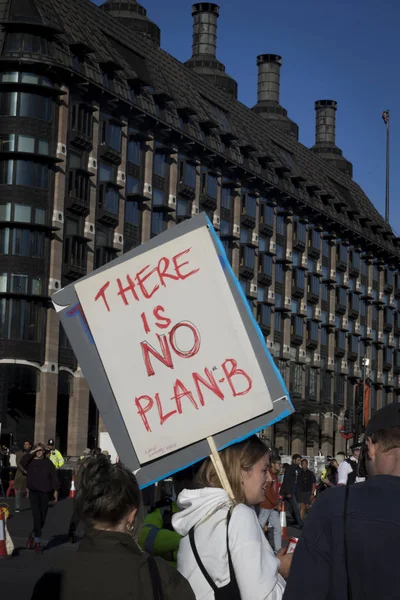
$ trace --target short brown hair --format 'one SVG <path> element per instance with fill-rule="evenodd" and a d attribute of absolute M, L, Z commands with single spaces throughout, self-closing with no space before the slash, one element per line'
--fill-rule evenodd
<path fill-rule="evenodd" d="M 383 452 L 388 452 L 393 449 L 400 448 L 400 427 L 392 427 L 392 428 L 381 430 L 379 430 L 372 434 L 371 439 L 374 444 L 379 444 Z"/>
<path fill-rule="evenodd" d="M 223 465 L 232 488 L 236 503 L 246 503 L 246 499 L 243 491 L 241 471 L 245 471 L 250 472 L 258 461 L 269 453 L 267 448 L 261 440 L 256 436 L 252 436 L 251 438 L 228 447 L 219 453 Z M 204 461 L 197 475 L 195 483 L 197 488 L 204 488 L 208 487 L 219 488 L 223 488 L 210 457 Z"/>

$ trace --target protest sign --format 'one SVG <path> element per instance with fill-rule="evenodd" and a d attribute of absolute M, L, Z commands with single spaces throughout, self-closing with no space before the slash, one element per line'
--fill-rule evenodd
<path fill-rule="evenodd" d="M 218 448 L 292 412 L 285 387 L 267 351 L 262 337 L 210 223 L 202 215 L 171 230 L 75 283 L 54 296 L 54 302 L 104 420 L 121 459 L 146 472 L 142 477 L 145 482 L 208 455 L 204 441 L 213 435 Z M 99 377 L 106 384 L 99 390 Z M 127 451 L 134 457 L 127 460 Z"/>

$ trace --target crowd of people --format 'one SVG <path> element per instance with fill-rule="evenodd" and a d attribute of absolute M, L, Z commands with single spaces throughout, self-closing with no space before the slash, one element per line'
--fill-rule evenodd
<path fill-rule="evenodd" d="M 98 598 L 188 599 L 297 600 L 301 598 L 315 600 L 393 600 L 398 597 L 400 577 L 392 565 L 392 551 L 396 557 L 399 524 L 397 498 L 400 491 L 400 404 L 391 404 L 374 414 L 367 427 L 362 444 L 353 444 L 350 457 L 340 452 L 329 459 L 318 481 L 305 458 L 295 454 L 290 464 L 282 464 L 280 456 L 268 449 L 256 435 L 222 450 L 220 456 L 234 495 L 234 502 L 223 488 L 213 463 L 209 458 L 173 476 L 173 487 L 157 499 L 145 516 L 143 498 L 134 475 L 120 463 L 113 464 L 101 451 L 84 451 L 76 468 L 75 524 L 83 523 L 83 534 L 76 553 L 42 576 L 34 590 L 32 599 L 71 600 L 94 596 Z M 50 458 L 50 450 L 39 443 L 33 449 L 27 443 L 17 461 L 26 476 L 35 527 L 28 540 L 35 549 L 39 543 L 50 495 L 57 491 L 57 470 Z M 281 508 L 291 512 L 300 540 L 293 554 L 286 553 L 280 525 Z"/>

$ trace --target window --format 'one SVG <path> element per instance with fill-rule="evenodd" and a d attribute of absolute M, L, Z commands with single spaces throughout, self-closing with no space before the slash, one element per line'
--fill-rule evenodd
<path fill-rule="evenodd" d="M 276 223 L 276 230 L 278 234 L 283 235 L 285 234 L 285 217 L 283 216 L 277 216 Z"/>
<path fill-rule="evenodd" d="M 293 224 L 293 240 L 296 242 L 300 242 L 304 244 L 305 244 L 306 238 L 306 227 L 305 223 L 302 223 L 297 220 L 295 220 Z"/>
<path fill-rule="evenodd" d="M 153 212 L 152 214 L 151 227 L 151 231 L 152 235 L 156 235 L 166 230 L 168 226 L 167 216 L 165 213 L 161 212 Z"/>
<path fill-rule="evenodd" d="M 37 278 L 32 278 L 31 287 L 31 293 L 34 295 L 42 295 L 43 289 L 42 283 L 42 278 L 40 277 L 35 277 Z"/>
<path fill-rule="evenodd" d="M 19 135 L 18 137 L 17 150 L 20 152 L 26 152 L 33 153 L 35 150 L 35 137 L 31 136 Z"/>
<path fill-rule="evenodd" d="M 259 256 L 259 268 L 260 272 L 267 276 L 272 277 L 273 261 L 272 256 L 271 256 L 264 254 Z"/>
<path fill-rule="evenodd" d="M 329 293 L 328 284 L 321 284 L 322 296 L 322 300 L 326 302 L 328 302 L 329 298 Z"/>
<path fill-rule="evenodd" d="M 160 152 L 156 152 L 154 155 L 154 163 L 153 168 L 154 174 L 164 178 L 166 177 L 166 156 Z"/>
<path fill-rule="evenodd" d="M 164 206 L 165 204 L 165 191 L 157 188 L 153 188 L 153 207 Z"/>
<path fill-rule="evenodd" d="M 99 182 L 112 182 L 114 179 L 114 169 L 112 166 L 107 164 L 103 162 L 99 162 L 99 168 L 98 172 Z"/>
<path fill-rule="evenodd" d="M 30 223 L 31 221 L 31 213 L 32 211 L 31 206 L 27 205 L 17 204 L 15 204 L 14 209 L 14 221 Z"/>
<path fill-rule="evenodd" d="M 284 283 L 284 277 L 283 266 L 280 264 L 276 264 L 275 267 L 275 279 L 276 283 Z"/>
<path fill-rule="evenodd" d="M 179 160 L 180 160 L 179 165 L 179 183 L 182 183 L 194 189 L 195 189 L 196 185 L 196 169 L 195 165 L 188 161 L 185 156 L 180 155 Z"/>
<path fill-rule="evenodd" d="M 18 92 L 0 92 L 0 116 L 17 116 L 17 112 Z"/>
<path fill-rule="evenodd" d="M 50 121 L 52 114 L 52 102 L 51 98 L 32 93 L 22 92 L 20 94 L 20 101 L 19 116 L 22 117 L 38 118 L 41 120 Z"/>
<path fill-rule="evenodd" d="M 85 105 L 81 104 L 73 104 L 71 113 L 72 129 L 82 134 L 88 138 L 92 137 L 93 116 L 90 108 Z"/>
<path fill-rule="evenodd" d="M 0 152 L 13 152 L 15 149 L 15 134 L 1 134 L 0 137 Z"/>
<path fill-rule="evenodd" d="M 231 190 L 228 188 L 224 188 L 222 189 L 221 198 L 221 206 L 226 209 L 228 210 L 232 210 L 232 205 L 233 205 L 232 201 L 232 197 Z"/>
<path fill-rule="evenodd" d="M 26 332 L 26 318 L 27 300 L 22 300 L 10 299 L 9 304 L 8 338 L 16 340 L 24 340 Z"/>
<path fill-rule="evenodd" d="M 140 192 L 140 180 L 132 176 L 128 175 L 127 180 L 126 193 L 127 195 L 132 194 L 139 194 Z"/>
<path fill-rule="evenodd" d="M 220 235 L 223 236 L 231 235 L 232 233 L 232 222 L 226 219 L 221 219 L 220 222 Z"/>
<path fill-rule="evenodd" d="M 265 304 L 262 304 L 258 306 L 258 310 L 259 320 L 260 324 L 266 327 L 270 327 L 271 325 L 271 307 Z"/>
<path fill-rule="evenodd" d="M 242 194 L 242 213 L 251 217 L 256 218 L 256 213 L 257 203 L 256 198 L 254 195 L 250 194 L 246 191 L 246 192 Z"/>
<path fill-rule="evenodd" d="M 244 265 L 249 268 L 254 268 L 254 264 L 255 252 L 254 248 L 253 248 L 246 246 L 244 248 Z"/>
<path fill-rule="evenodd" d="M 265 298 L 266 290 L 266 288 L 261 286 L 258 286 L 257 297 L 257 301 L 260 302 L 264 302 Z"/>
<path fill-rule="evenodd" d="M 277 332 L 282 332 L 282 314 L 279 312 L 275 312 L 274 319 L 274 330 Z"/>
<path fill-rule="evenodd" d="M 16 185 L 35 187 L 44 189 L 48 189 L 48 179 L 49 169 L 48 165 L 25 160 L 15 160 L 16 172 L 16 177 L 15 181 Z"/>
<path fill-rule="evenodd" d="M 31 237 L 29 229 L 14 229 L 12 233 L 12 254 L 18 256 L 30 256 L 30 245 Z"/>
<path fill-rule="evenodd" d="M 322 253 L 324 257 L 330 258 L 330 247 L 329 240 L 325 239 L 323 239 L 322 246 Z"/>
<path fill-rule="evenodd" d="M 127 200 L 125 204 L 125 219 L 126 223 L 137 226 L 141 225 L 140 224 L 140 216 L 141 218 L 140 211 L 139 202 L 130 200 Z"/>
<path fill-rule="evenodd" d="M 180 218 L 184 218 L 192 216 L 191 215 L 191 201 L 186 200 L 184 199 L 178 198 L 177 201 L 176 215 L 178 219 Z"/>
<path fill-rule="evenodd" d="M 299 269 L 295 269 L 294 271 L 293 269 L 293 284 L 298 288 L 304 290 L 305 284 L 305 273 L 303 270 Z"/>
<path fill-rule="evenodd" d="M 267 252 L 269 249 L 269 238 L 263 237 L 265 236 L 260 235 L 259 238 L 259 251 L 262 252 Z"/>
<path fill-rule="evenodd" d="M 48 155 L 50 151 L 50 146 L 49 141 L 41 139 L 39 139 L 38 148 L 38 153 L 44 155 Z"/>
<path fill-rule="evenodd" d="M 0 161 L 0 184 L 7 185 L 12 185 L 13 181 L 14 161 L 10 160 L 5 160 L 7 161 Z"/>
<path fill-rule="evenodd" d="M 218 181 L 217 177 L 209 173 L 206 169 L 202 168 L 201 175 L 201 193 L 207 195 L 212 198 L 217 199 L 217 193 Z"/>
<path fill-rule="evenodd" d="M 0 254 L 7 254 L 9 253 L 9 249 L 10 229 L 8 228 L 1 228 L 0 231 Z"/>
<path fill-rule="evenodd" d="M 132 163 L 139 166 L 141 165 L 141 143 L 137 141 L 131 139 L 128 143 L 127 160 Z"/>
<path fill-rule="evenodd" d="M 26 275 L 15 274 L 11 274 L 11 280 L 10 291 L 14 293 L 19 293 L 26 294 L 28 290 L 28 276 Z"/>
<path fill-rule="evenodd" d="M 101 135 L 101 144 L 106 144 L 115 151 L 120 152 L 121 150 L 122 129 L 120 125 L 110 120 L 105 120 L 102 122 Z"/>
<path fill-rule="evenodd" d="M 317 322 L 311 320 L 307 322 L 307 335 L 308 339 L 314 341 L 314 342 L 318 341 L 318 335 L 319 327 Z"/>
<path fill-rule="evenodd" d="M 119 194 L 118 190 L 110 186 L 100 187 L 99 194 L 99 208 L 109 213 L 114 215 L 118 215 L 119 209 Z"/>
<path fill-rule="evenodd" d="M 8 277 L 8 273 L 4 273 L 0 274 L 0 293 L 6 293 L 7 291 L 7 285 Z"/>
<path fill-rule="evenodd" d="M 322 328 L 321 331 L 321 345 L 326 346 L 328 342 L 328 335 L 327 330 L 326 328 Z"/>
<path fill-rule="evenodd" d="M 44 258 L 45 249 L 45 236 L 44 232 L 33 231 L 31 234 L 32 238 L 32 257 Z"/>
<path fill-rule="evenodd" d="M 11 33 L 7 34 L 3 51 L 6 53 L 17 53 L 17 52 L 33 54 L 39 54 L 50 55 L 51 51 L 49 42 L 45 38 L 29 33 L 23 32 L 25 33 Z"/>

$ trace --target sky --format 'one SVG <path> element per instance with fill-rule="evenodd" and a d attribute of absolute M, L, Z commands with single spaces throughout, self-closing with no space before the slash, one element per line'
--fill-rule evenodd
<path fill-rule="evenodd" d="M 257 85 L 256 57 L 260 54 L 280 54 L 282 58 L 280 104 L 288 110 L 288 116 L 299 125 L 299 140 L 307 147 L 313 146 L 315 139 L 315 117 L 314 102 L 323 98 L 338 101 L 336 143 L 343 151 L 344 156 L 353 163 L 355 181 L 360 185 L 381 214 L 385 212 L 385 155 L 386 131 L 381 115 L 383 110 L 390 109 L 391 168 L 390 185 L 390 223 L 395 231 L 400 232 L 400 205 L 397 201 L 400 191 L 400 170 L 396 168 L 400 155 L 400 120 L 398 108 L 400 93 L 400 80 L 398 63 L 400 56 L 399 28 L 400 22 L 400 5 L 390 0 L 337 0 L 333 3 L 319 0 L 266 0 L 219 0 L 220 14 L 218 25 L 217 58 L 226 66 L 226 72 L 238 82 L 239 100 L 250 108 L 256 103 Z M 191 57 L 192 33 L 191 0 L 142 0 L 142 4 L 147 10 L 148 17 L 161 28 L 161 47 L 183 62 Z M 95 4 L 101 4 L 103 0 L 95 0 Z"/>

